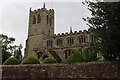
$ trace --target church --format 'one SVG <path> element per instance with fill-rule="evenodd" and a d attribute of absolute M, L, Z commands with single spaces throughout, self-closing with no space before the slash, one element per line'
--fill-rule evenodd
<path fill-rule="evenodd" d="M 36 55 L 39 58 L 46 54 L 46 55 L 54 57 L 58 62 L 61 62 L 68 58 L 69 55 L 73 53 L 73 51 L 77 50 L 78 51 L 89 50 L 91 47 L 90 43 L 98 41 L 97 40 L 97 39 L 92 32 L 91 29 L 86 30 L 82 31 L 75 31 L 73 32 L 71 28 L 69 32 L 59 34 L 55 34 L 54 31 L 54 11 L 53 9 L 49 9 L 49 11 L 45 6 L 45 2 L 43 6 L 41 9 L 39 9 L 32 11 L 30 7 L 29 14 L 29 18 L 28 33 L 28 37 L 26 41 L 25 56 L 32 54 Z"/>

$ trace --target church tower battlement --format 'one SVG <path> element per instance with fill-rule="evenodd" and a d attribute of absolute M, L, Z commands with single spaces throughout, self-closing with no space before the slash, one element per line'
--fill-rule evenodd
<path fill-rule="evenodd" d="M 40 35 L 53 35 L 54 33 L 54 10 L 52 9 L 47 10 L 45 6 L 45 4 L 44 2 L 43 8 L 36 10 L 32 11 L 30 7 L 29 16 L 29 24 L 28 37 Z"/>

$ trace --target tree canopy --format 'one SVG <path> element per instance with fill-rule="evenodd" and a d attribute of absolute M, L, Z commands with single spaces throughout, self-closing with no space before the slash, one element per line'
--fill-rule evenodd
<path fill-rule="evenodd" d="M 99 50 L 103 53 L 106 60 L 120 60 L 120 2 L 93 2 L 87 1 L 83 4 L 86 5 L 91 13 L 92 16 L 91 17 L 83 18 L 83 19 L 89 23 L 86 25 L 89 25 L 93 32 L 100 38 L 101 38 L 100 41 L 101 42 L 99 48 Z"/>
<path fill-rule="evenodd" d="M 6 59 L 7 59 L 11 56 L 13 55 L 13 57 L 16 53 L 16 56 L 19 52 L 19 56 L 23 55 L 22 54 L 21 51 L 22 47 L 21 43 L 19 46 L 13 44 L 15 40 L 16 39 L 12 37 L 8 37 L 7 35 L 0 34 L 0 42 L 1 52 L 0 56 L 2 56 L 1 59 L 2 65 L 4 63 Z M 17 57 L 15 56 L 17 58 L 19 57 L 17 56 Z M 19 60 L 20 59 L 18 59 L 18 60 Z"/>

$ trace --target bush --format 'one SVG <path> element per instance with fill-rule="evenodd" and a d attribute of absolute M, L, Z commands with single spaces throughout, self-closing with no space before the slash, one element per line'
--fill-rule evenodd
<path fill-rule="evenodd" d="M 44 64 L 49 63 L 57 63 L 57 61 L 52 57 L 48 57 L 44 59 L 43 62 Z"/>
<path fill-rule="evenodd" d="M 81 52 L 75 51 L 74 53 L 69 56 L 66 60 L 67 63 L 71 63 L 80 62 L 85 62 L 96 61 L 97 60 L 97 56 L 95 52 L 93 51 L 88 51 L 90 52 L 85 51 Z"/>
<path fill-rule="evenodd" d="M 20 62 L 17 58 L 13 57 L 9 57 L 3 64 L 4 65 L 15 65 L 20 64 Z"/>
<path fill-rule="evenodd" d="M 25 58 L 23 60 L 21 64 L 40 64 L 40 63 L 39 59 L 35 56 L 34 55 L 30 55 Z"/>
<path fill-rule="evenodd" d="M 66 60 L 67 63 L 72 63 L 79 62 L 83 61 L 83 57 L 80 57 L 83 55 L 79 52 L 75 52 L 69 56 Z"/>

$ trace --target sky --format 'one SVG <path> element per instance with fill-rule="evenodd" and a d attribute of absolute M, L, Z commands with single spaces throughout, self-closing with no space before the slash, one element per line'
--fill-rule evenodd
<path fill-rule="evenodd" d="M 29 13 L 29 9 L 31 6 L 32 10 L 38 9 L 43 7 L 43 3 L 45 2 L 33 2 L 34 1 L 29 2 L 25 1 L 18 2 L 20 1 L 2 1 L 0 4 L 0 34 L 4 34 L 9 36 L 10 37 L 14 37 L 16 39 L 15 44 L 17 45 L 21 44 L 23 45 L 23 49 L 22 50 L 24 54 L 25 43 L 27 38 L 28 32 L 28 25 Z M 45 1 L 46 7 L 47 9 L 51 9 L 51 8 L 55 10 L 55 34 L 69 32 L 71 26 L 73 30 L 73 31 L 77 31 L 81 30 L 88 29 L 88 26 L 87 26 L 85 21 L 81 18 L 85 17 L 90 16 L 90 12 L 88 11 L 87 7 L 82 4 L 82 2 L 46 2 Z"/>
<path fill-rule="evenodd" d="M 73 31 L 77 31 L 81 30 L 88 29 L 88 26 L 87 26 L 85 21 L 81 18 L 84 18 L 90 16 L 90 13 L 86 6 L 84 6 L 81 2 L 85 0 L 35 0 L 37 1 L 31 0 L 0 0 L 0 34 L 8 35 L 10 37 L 14 37 L 16 39 L 15 44 L 17 45 L 22 44 L 23 46 L 23 47 L 22 51 L 24 55 L 24 50 L 27 37 L 28 33 L 28 28 L 29 12 L 30 6 L 32 9 L 33 10 L 38 9 L 43 7 L 43 3 L 45 3 L 47 9 L 54 9 L 55 11 L 55 27 L 54 25 L 55 30 L 55 34 L 68 32 L 70 31 L 70 27 L 72 27 Z M 107 1 L 116 1 L 114 0 L 104 0 Z M 115 0 L 118 1 L 120 0 Z"/>
<path fill-rule="evenodd" d="M 102 0 L 105 2 L 119 2 L 120 0 Z"/>

